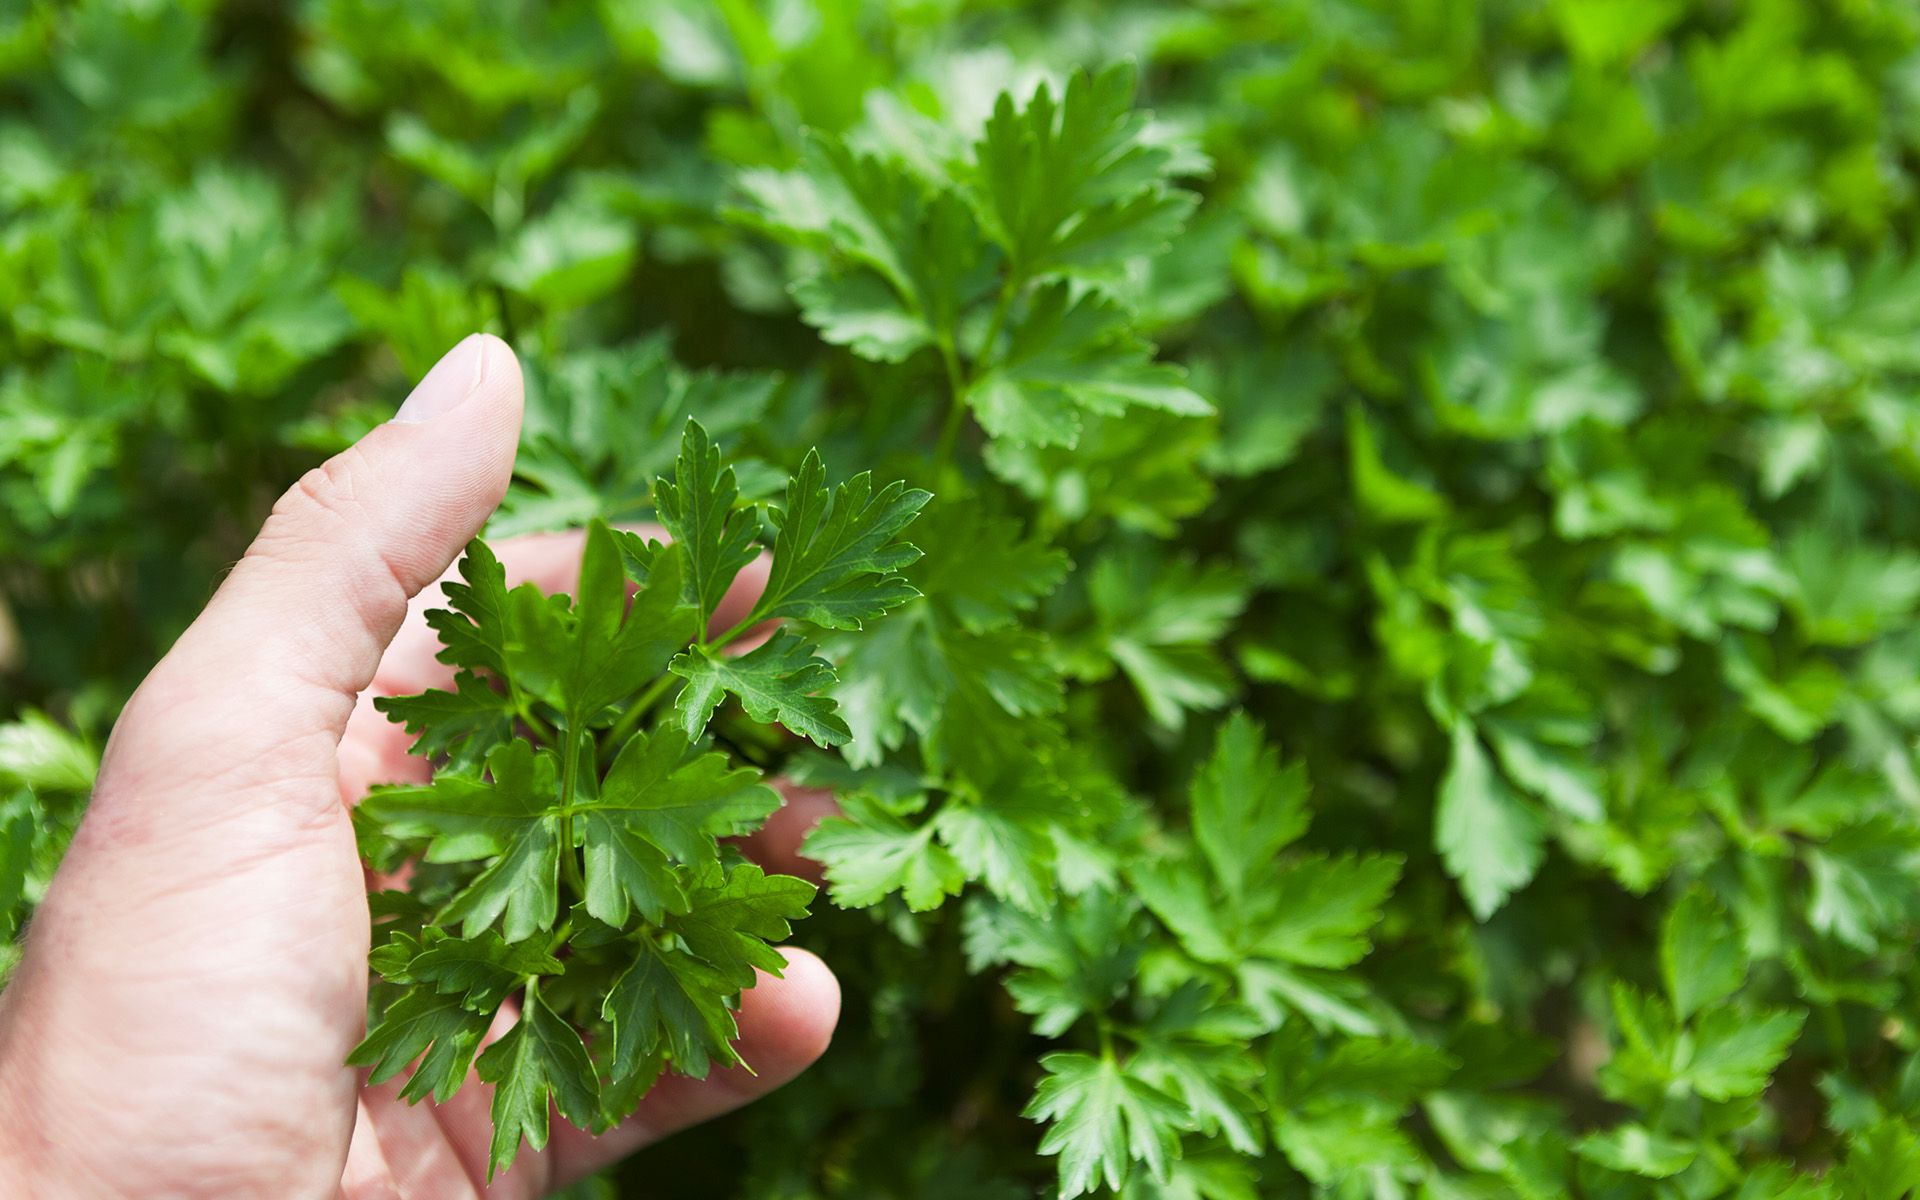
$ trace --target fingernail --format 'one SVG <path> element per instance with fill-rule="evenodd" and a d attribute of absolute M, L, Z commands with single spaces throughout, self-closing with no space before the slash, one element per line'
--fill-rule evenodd
<path fill-rule="evenodd" d="M 486 339 L 477 333 L 465 338 L 443 356 L 416 385 L 391 420 L 400 423 L 421 423 L 443 414 L 458 406 L 476 389 L 484 374 L 486 355 Z"/>

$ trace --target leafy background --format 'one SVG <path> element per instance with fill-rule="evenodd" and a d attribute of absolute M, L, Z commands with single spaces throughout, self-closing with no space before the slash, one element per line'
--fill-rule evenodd
<path fill-rule="evenodd" d="M 0 785 L 0 902 L 17 928 L 53 866 L 118 703 L 205 598 L 285 481 L 377 420 L 442 349 L 476 326 L 513 339 L 534 387 L 519 478 L 493 533 L 642 516 L 689 412 L 730 449 L 750 498 L 768 494 L 805 449 L 933 489 L 914 603 L 844 655 L 848 753 L 786 766 L 849 797 L 817 842 L 837 904 L 796 931 L 841 970 L 851 1004 L 829 1060 L 774 1101 L 645 1154 L 631 1170 L 653 1196 L 1013 1198 L 1117 1190 L 1136 1200 L 1281 1196 L 1901 1197 L 1920 1184 L 1920 1033 L 1911 1024 L 1920 887 L 1919 659 L 1920 283 L 1920 13 L 1900 0 L 1286 0 L 1188 5 L 783 1 L 0 2 Z"/>

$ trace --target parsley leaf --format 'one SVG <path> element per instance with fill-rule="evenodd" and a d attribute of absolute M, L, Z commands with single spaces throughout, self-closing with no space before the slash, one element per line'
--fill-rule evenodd
<path fill-rule="evenodd" d="M 1168 186 L 1177 164 L 1172 150 L 1141 137 L 1147 118 L 1132 107 L 1136 83 L 1133 67 L 1122 63 L 1093 74 L 1075 73 L 1057 103 L 1050 88 L 1042 83 L 1023 107 L 1002 92 L 977 147 L 977 166 L 967 182 L 985 226 L 1019 274 L 1030 276 L 1077 265 L 1153 253 L 1178 231 L 1193 206 L 1193 197 Z"/>
<path fill-rule="evenodd" d="M 1544 856 L 1544 824 L 1524 799 L 1513 791 L 1495 769 L 1470 724 L 1461 721 L 1454 729 L 1452 762 L 1440 792 L 1435 833 L 1436 844 L 1451 874 L 1456 876 L 1472 910 L 1483 919 L 1501 907 L 1513 891 L 1531 881 Z"/>
<path fill-rule="evenodd" d="M 505 916 L 504 932 L 509 941 L 519 941 L 554 923 L 560 866 L 559 817 L 555 810 L 559 771 L 552 753 L 536 752 L 527 742 L 515 740 L 496 750 L 488 759 L 486 778 L 444 774 L 427 785 L 383 789 L 362 802 L 368 819 L 383 824 L 390 836 L 425 839 L 425 860 L 440 863 L 495 859 L 444 909 L 443 918 L 463 921 L 468 937 L 478 934 Z"/>
<path fill-rule="evenodd" d="M 795 635 L 783 630 L 755 649 L 737 657 L 724 657 L 696 648 L 678 656 L 669 669 L 688 680 L 676 704 L 684 728 L 690 736 L 708 723 L 724 692 L 737 696 L 753 719 L 784 726 L 824 747 L 845 742 L 852 733 L 836 712 L 836 701 L 821 693 L 834 679 L 830 664 L 813 654 L 811 646 Z"/>
<path fill-rule="evenodd" d="M 1116 1190 L 1126 1178 L 1129 1161 L 1141 1161 L 1153 1175 L 1165 1177 L 1170 1162 L 1179 1155 L 1178 1132 L 1185 1117 L 1183 1107 L 1163 1092 L 1130 1075 L 1115 1061 L 1072 1052 L 1059 1052 L 1040 1060 L 1046 1073 L 1025 1116 L 1052 1123 L 1040 1144 L 1041 1153 L 1059 1154 L 1060 1193 L 1067 1200 L 1092 1191 L 1101 1183 Z"/>
<path fill-rule="evenodd" d="M 897 573 L 920 557 L 920 550 L 896 539 L 932 496 L 898 482 L 876 489 L 868 472 L 835 487 L 829 498 L 823 461 L 811 452 L 788 484 L 784 506 L 771 509 L 770 518 L 778 530 L 769 578 L 749 620 L 800 619 L 830 629 L 857 629 L 918 594 Z"/>
<path fill-rule="evenodd" d="M 898 891 L 913 912 L 936 908 L 949 896 L 960 893 L 967 876 L 954 854 L 934 840 L 932 824 L 909 825 L 901 812 L 874 797 L 855 794 L 841 798 L 841 814 L 824 819 L 806 839 L 805 853 L 821 863 L 837 904 L 853 908 L 869 907 Z"/>
<path fill-rule="evenodd" d="M 597 1077 L 578 1033 L 566 1024 L 540 996 L 530 994 L 515 1025 L 479 1057 L 477 1069 L 480 1079 L 495 1085 L 491 1112 L 494 1128 L 488 1159 L 488 1180 L 512 1163 L 522 1138 L 535 1151 L 545 1148 L 549 1130 L 549 1109 L 553 1108 L 574 1124 L 584 1127 L 596 1117 L 600 1103 Z"/>
<path fill-rule="evenodd" d="M 1192 417 L 1212 414 L 1212 405 L 1186 385 L 1183 369 L 1151 361 L 1150 348 L 1130 332 L 1129 324 L 1115 304 L 1088 291 L 1075 296 L 1069 285 L 1061 281 L 1038 289 L 1013 320 L 1006 350 L 993 368 L 979 375 L 965 398 L 984 429 L 996 437 L 1043 446 L 1076 444 L 1087 415 L 1115 416 L 1138 406 Z"/>
<path fill-rule="evenodd" d="M 697 420 L 687 421 L 673 480 L 662 478 L 655 484 L 654 499 L 660 520 L 674 537 L 674 545 L 687 564 L 686 587 L 698 614 L 698 627 L 703 629 L 739 571 L 753 560 L 757 523 L 752 510 L 737 508 L 739 493 L 733 467 L 721 465 L 721 455 Z"/>

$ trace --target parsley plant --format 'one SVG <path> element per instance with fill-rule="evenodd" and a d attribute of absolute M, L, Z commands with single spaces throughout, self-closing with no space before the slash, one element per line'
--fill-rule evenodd
<path fill-rule="evenodd" d="M 443 770 L 433 787 L 382 794 L 363 815 L 368 855 L 412 891 L 380 897 L 379 1014 L 363 1056 L 420 1095 L 454 1083 L 492 1006 L 533 992 L 513 1041 L 480 1060 L 502 1086 L 502 1157 L 546 1118 L 607 1121 L 649 1074 L 727 1062 L 727 997 L 804 896 L 736 861 L 719 836 L 760 819 L 775 775 L 838 797 L 807 845 L 827 885 L 794 933 L 840 974 L 847 1008 L 828 1057 L 750 1110 L 659 1144 L 588 1194 L 810 1200 L 1601 1198 L 1605 1200 L 1897 1200 L 1920 1187 L 1920 503 L 1920 249 L 1920 18 L 1909 0 L 994 0 L 467 0 L 80 1 L 0 5 L 0 909 L 23 930 L 80 814 L 106 728 L 285 481 L 369 427 L 444 348 L 475 328 L 507 335 L 527 368 L 528 411 L 514 485 L 486 536 L 604 524 L 572 602 L 503 591 L 480 549 L 439 629 L 463 682 L 393 708 Z M 780 633 L 739 657 L 705 618 L 739 562 L 765 552 L 781 564 L 763 602 Z M 851 483 L 823 512 L 813 446 L 836 466 L 936 492 L 898 554 L 899 493 Z M 764 896 L 725 940 L 688 925 L 731 887 Z M 616 532 L 643 520 L 674 530 L 665 555 Z M 607 807 L 677 794 L 688 813 Z"/>

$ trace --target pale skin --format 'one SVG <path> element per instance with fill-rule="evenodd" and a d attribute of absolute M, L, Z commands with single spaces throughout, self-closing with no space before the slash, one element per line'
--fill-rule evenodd
<path fill-rule="evenodd" d="M 839 987 L 827 967 L 808 952 L 788 949 L 785 978 L 764 977 L 742 997 L 740 1052 L 755 1069 L 661 1082 L 627 1123 L 596 1139 L 555 1118 L 550 1146 L 485 1183 L 489 1089 L 473 1079 L 444 1106 L 399 1101 L 398 1081 L 372 1088 L 342 1062 L 364 1033 L 369 937 L 366 882 L 349 823 L 350 806 L 375 782 L 424 779 L 429 769 L 370 700 L 450 682 L 421 614 L 439 602 L 438 581 L 498 504 L 509 479 L 523 410 L 520 368 L 504 342 L 482 337 L 461 342 L 415 390 L 400 414 L 291 488 L 195 622 L 137 690 L 110 737 L 89 811 L 32 925 L 19 970 L 0 998 L 0 1196 L 220 1198 L 224 1200 L 535 1200 L 670 1133 L 741 1106 L 793 1078 L 825 1050 L 839 1012 Z M 565 591 L 578 564 L 578 536 L 553 535 L 500 546 L 510 577 Z M 773 870 L 805 870 L 798 839 L 830 800 L 797 792 L 747 849 Z M 735 619 L 751 603 L 750 578 L 728 599 Z"/>

